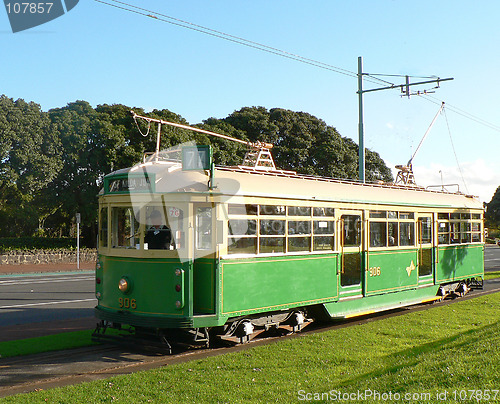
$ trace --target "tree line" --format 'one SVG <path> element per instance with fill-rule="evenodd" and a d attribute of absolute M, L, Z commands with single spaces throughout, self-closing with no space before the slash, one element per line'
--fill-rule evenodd
<path fill-rule="evenodd" d="M 0 95 L 0 237 L 42 236 L 47 237 L 69 237 L 74 228 L 75 213 L 81 213 L 83 239 L 88 246 L 96 245 L 97 197 L 105 175 L 115 170 L 132 166 L 141 160 L 144 153 L 156 150 L 156 128 L 152 127 L 149 136 L 142 135 L 148 128 L 142 123 L 136 124 L 130 112 L 131 108 L 122 104 L 91 106 L 87 101 L 78 101 L 44 112 L 38 104 Z M 335 128 L 316 117 L 304 112 L 296 112 L 279 108 L 245 107 L 222 119 L 210 118 L 195 126 L 245 140 L 274 143 L 273 154 L 278 168 L 306 174 L 348 179 L 356 179 L 358 175 L 358 146 L 351 139 L 341 136 Z M 215 164 L 228 165 L 240 165 L 246 150 L 244 145 L 178 128 L 162 126 L 161 150 L 189 141 L 213 145 Z M 366 177 L 368 181 L 393 181 L 392 173 L 377 153 L 366 149 Z M 141 108 L 132 108 L 138 114 L 188 125 L 183 117 L 166 109 L 146 112 Z"/>

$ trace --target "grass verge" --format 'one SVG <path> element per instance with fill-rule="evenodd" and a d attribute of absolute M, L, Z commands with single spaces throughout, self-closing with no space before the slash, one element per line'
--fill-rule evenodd
<path fill-rule="evenodd" d="M 388 395 L 400 397 L 400 402 L 463 402 L 463 394 L 476 400 L 479 394 L 484 398 L 488 394 L 491 402 L 500 401 L 499 385 L 500 373 L 500 324 L 498 319 L 499 293 L 449 305 L 313 335 L 309 335 L 243 351 L 84 384 L 5 398 L 2 402 L 26 403 L 51 402 L 175 403 L 184 402 L 256 403 L 265 402 L 309 402 L 332 401 L 336 398 L 362 394 L 365 402 L 388 401 Z M 343 402 L 362 401 L 351 397 Z"/>
<path fill-rule="evenodd" d="M 0 355 L 2 358 L 39 353 L 58 350 L 75 348 L 87 346 L 94 344 L 91 339 L 92 330 L 84 330 L 57 334 L 33 338 L 10 341 L 0 342 Z"/>
<path fill-rule="evenodd" d="M 495 271 L 491 272 L 485 272 L 484 275 L 484 279 L 487 280 L 496 278 L 500 277 L 500 271 Z"/>

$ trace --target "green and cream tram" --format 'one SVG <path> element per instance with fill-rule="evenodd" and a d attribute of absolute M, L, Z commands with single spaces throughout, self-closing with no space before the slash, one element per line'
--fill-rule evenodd
<path fill-rule="evenodd" d="M 190 332 L 197 338 L 217 334 L 226 339 L 245 340 L 264 329 L 284 327 L 295 330 L 314 318 L 346 318 L 441 299 L 450 294 L 463 294 L 483 278 L 483 206 L 477 199 L 463 194 L 430 191 L 418 188 L 379 184 L 366 184 L 300 175 L 267 167 L 211 167 L 206 170 L 187 170 L 181 162 L 161 158 L 157 153 L 148 161 L 107 175 L 99 199 L 99 251 L 96 277 L 97 317 L 102 320 L 94 335 L 103 337 L 106 327 L 122 328 L 126 326 L 139 331 L 149 330 L 166 337 L 177 329 Z M 153 237 L 161 237 L 161 242 L 153 241 Z"/>

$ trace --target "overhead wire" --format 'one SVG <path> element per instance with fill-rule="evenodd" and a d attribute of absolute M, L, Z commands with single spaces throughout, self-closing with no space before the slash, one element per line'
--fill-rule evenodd
<path fill-rule="evenodd" d="M 196 24 L 161 13 L 118 0 L 94 0 L 97 2 L 126 11 L 191 30 L 255 49 L 286 58 L 354 78 L 358 78 L 358 73 L 329 64 L 295 54 L 273 47 L 240 37 L 232 35 Z M 426 79 L 433 79 L 437 76 L 414 76 L 394 74 L 362 73 L 363 79 L 368 82 L 378 84 L 383 83 L 398 89 L 402 87 L 389 81 L 381 79 L 380 77 L 394 77 L 401 78 L 406 77 Z M 447 103 L 447 108 L 451 111 L 496 131 L 500 131 L 500 127 L 454 106 Z M 443 102 L 425 92 L 415 94 L 426 100 L 439 105 Z"/>
<path fill-rule="evenodd" d="M 444 114 L 447 127 L 453 152 L 455 157 L 456 162 L 461 178 L 466 190 L 467 194 L 469 194 L 469 191 L 461 168 L 453 141 L 450 128 L 449 123 L 446 112 L 446 108 L 443 108 L 443 114 Z"/>
<path fill-rule="evenodd" d="M 159 21 L 167 23 L 225 40 L 279 56 L 307 64 L 323 69 L 354 78 L 358 78 L 358 73 L 316 60 L 288 52 L 280 49 L 232 35 L 173 17 L 159 12 L 140 7 L 118 0 L 94 0 L 97 2 L 126 11 L 141 15 L 146 17 L 153 18 Z M 377 84 L 382 83 L 396 86 L 394 83 L 375 77 L 368 73 L 363 73 L 364 80 Z"/>
<path fill-rule="evenodd" d="M 462 116 L 466 118 L 489 128 L 496 131 L 500 132 L 500 126 L 494 124 L 476 116 L 455 106 L 446 103 L 448 110 Z M 443 101 L 435 97 L 431 96 L 427 94 L 418 94 L 421 98 L 427 101 L 435 104 L 440 105 Z"/>

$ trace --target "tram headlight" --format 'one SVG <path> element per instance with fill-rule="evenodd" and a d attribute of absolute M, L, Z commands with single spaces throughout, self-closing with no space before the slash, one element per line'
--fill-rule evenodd
<path fill-rule="evenodd" d="M 120 279 L 118 283 L 118 287 L 121 292 L 126 293 L 130 291 L 131 289 L 131 282 L 125 277 L 124 277 Z"/>

